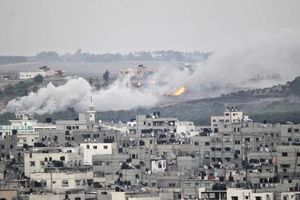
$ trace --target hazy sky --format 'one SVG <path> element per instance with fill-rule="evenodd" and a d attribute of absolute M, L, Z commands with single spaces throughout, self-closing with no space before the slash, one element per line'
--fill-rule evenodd
<path fill-rule="evenodd" d="M 33 55 L 44 50 L 52 50 L 60 53 L 73 52 L 80 47 L 84 51 L 97 53 L 112 52 L 126 52 L 138 50 L 150 50 L 171 49 L 187 51 L 196 50 L 211 51 L 226 47 L 232 43 L 245 40 L 256 35 L 265 34 L 276 34 L 284 29 L 300 31 L 300 0 L 251 0 L 247 1 L 231 0 L 148 0 L 80 0 L 0 0 L 0 55 Z"/>

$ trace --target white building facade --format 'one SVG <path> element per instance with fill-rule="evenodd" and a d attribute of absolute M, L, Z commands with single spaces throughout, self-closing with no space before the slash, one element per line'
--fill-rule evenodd
<path fill-rule="evenodd" d="M 113 153 L 113 149 L 116 149 L 116 144 L 114 143 L 81 143 L 80 146 L 82 150 L 84 159 L 84 165 L 92 165 L 92 159 L 93 155 L 100 155 L 107 154 L 111 154 Z"/>

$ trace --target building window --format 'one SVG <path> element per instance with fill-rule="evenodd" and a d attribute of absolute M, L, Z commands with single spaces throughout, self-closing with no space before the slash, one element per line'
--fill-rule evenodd
<path fill-rule="evenodd" d="M 104 149 L 108 149 L 108 146 L 106 145 L 103 146 Z"/>
<path fill-rule="evenodd" d="M 93 146 L 93 149 L 97 149 L 97 146 Z"/>
<path fill-rule="evenodd" d="M 80 186 L 81 180 L 75 180 L 76 184 L 76 186 Z"/>
<path fill-rule="evenodd" d="M 68 187 L 69 185 L 68 180 L 62 180 L 62 187 Z"/>
<path fill-rule="evenodd" d="M 35 161 L 30 161 L 30 166 L 35 166 Z"/>
<path fill-rule="evenodd" d="M 65 161 L 65 156 L 61 156 L 60 159 L 61 161 Z"/>
<path fill-rule="evenodd" d="M 90 149 L 90 146 L 88 145 L 85 146 L 87 147 L 85 148 Z"/>
<path fill-rule="evenodd" d="M 281 167 L 284 168 L 290 168 L 290 164 L 281 164 Z"/>
<path fill-rule="evenodd" d="M 286 152 L 282 152 L 282 157 L 287 157 L 288 155 L 288 153 Z"/>

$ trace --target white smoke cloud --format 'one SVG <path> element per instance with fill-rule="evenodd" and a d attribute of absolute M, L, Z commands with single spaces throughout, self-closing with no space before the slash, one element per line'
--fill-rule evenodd
<path fill-rule="evenodd" d="M 146 93 L 126 86 L 125 80 L 119 80 L 106 89 L 102 89 L 98 91 L 92 88 L 92 87 L 84 78 L 75 78 L 68 80 L 66 84 L 56 87 L 51 82 L 44 88 L 42 88 L 35 93 L 31 92 L 28 96 L 22 97 L 19 99 L 15 99 L 9 102 L 7 106 L 7 111 L 12 112 L 20 111 L 22 112 L 42 114 L 52 112 L 63 111 L 70 107 L 74 107 L 78 111 L 86 110 L 90 104 L 91 97 L 93 97 L 93 103 L 95 108 L 100 111 L 111 110 L 118 110 L 135 108 L 141 106 L 152 106 L 159 101 L 156 95 L 150 93 Z"/>
<path fill-rule="evenodd" d="M 7 110 L 11 112 L 22 111 L 40 114 L 65 110 L 69 107 L 73 107 L 78 111 L 86 110 L 90 102 L 91 95 L 94 100 L 94 106 L 98 111 L 130 109 L 140 107 L 150 107 L 159 103 L 165 98 L 165 94 L 183 85 L 188 88 L 189 99 L 215 96 L 241 88 L 251 88 L 266 87 L 291 80 L 300 74 L 300 33 L 296 31 L 285 30 L 276 35 L 262 35 L 255 39 L 251 38 L 245 42 L 242 42 L 226 50 L 221 50 L 213 54 L 207 61 L 194 65 L 190 68 L 174 66 L 162 66 L 148 81 L 155 81 L 157 84 L 149 84 L 146 89 L 141 90 L 127 86 L 129 79 L 119 79 L 106 89 L 96 90 L 83 78 L 75 78 L 71 79 L 64 85 L 56 87 L 51 84 L 35 93 L 30 93 L 28 96 L 10 101 L 7 106 Z"/>
<path fill-rule="evenodd" d="M 233 46 L 229 49 L 221 50 L 213 54 L 208 61 L 198 70 L 193 75 L 191 83 L 198 85 L 210 83 L 229 84 L 239 87 L 268 87 L 280 83 L 284 83 L 300 75 L 300 32 L 298 31 L 284 30 L 275 35 L 267 34 L 263 34 L 250 38 L 246 41 Z"/>

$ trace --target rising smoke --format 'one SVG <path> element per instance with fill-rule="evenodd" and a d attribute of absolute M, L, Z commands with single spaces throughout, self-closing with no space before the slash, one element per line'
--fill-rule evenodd
<path fill-rule="evenodd" d="M 149 85 L 146 89 L 140 90 L 128 86 L 128 78 L 119 79 L 105 89 L 95 90 L 84 78 L 72 78 L 64 85 L 56 87 L 51 84 L 35 93 L 31 93 L 27 96 L 10 101 L 7 106 L 7 110 L 11 112 L 20 111 L 40 114 L 65 110 L 70 107 L 74 107 L 78 111 L 86 110 L 90 102 L 90 96 L 94 99 L 93 104 L 98 111 L 130 109 L 140 107 L 150 107 L 155 105 L 162 101 L 167 93 L 183 85 L 187 87 L 190 98 L 200 98 L 216 96 L 228 92 L 244 88 L 258 88 L 271 86 L 275 84 L 284 83 L 300 75 L 300 33 L 286 30 L 274 36 L 267 35 L 244 42 L 240 45 L 216 52 L 205 62 L 194 64 L 190 67 L 162 67 L 150 78 L 157 83 Z"/>
<path fill-rule="evenodd" d="M 151 106 L 158 102 L 157 96 L 153 94 L 144 92 L 128 87 L 124 80 L 118 80 L 107 89 L 95 90 L 84 78 L 71 78 L 66 84 L 56 87 L 50 83 L 44 88 L 40 89 L 37 93 L 32 92 L 27 96 L 10 101 L 7 106 L 7 111 L 12 112 L 18 111 L 23 112 L 41 114 L 63 111 L 73 106 L 78 111 L 82 111 L 87 109 L 91 102 L 90 101 L 91 97 L 93 97 L 93 104 L 96 110 L 102 111 L 109 110 L 116 110 L 131 109 L 140 106 Z"/>

